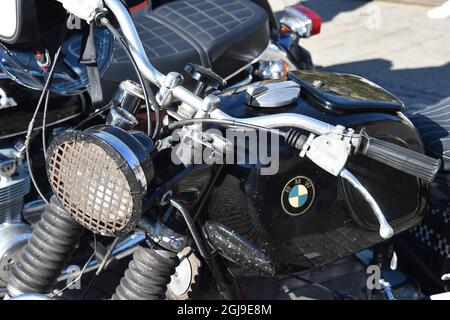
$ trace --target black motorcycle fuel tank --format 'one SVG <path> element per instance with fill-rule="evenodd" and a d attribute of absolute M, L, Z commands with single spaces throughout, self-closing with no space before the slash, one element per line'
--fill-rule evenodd
<path fill-rule="evenodd" d="M 221 223 L 251 242 L 256 248 L 272 259 L 276 274 L 284 274 L 321 266 L 369 247 L 383 241 L 378 232 L 378 223 L 369 206 L 359 193 L 345 181 L 324 171 L 308 159 L 299 157 L 299 152 L 280 140 L 279 151 L 279 171 L 274 175 L 261 175 L 262 165 L 254 164 L 226 165 L 212 192 L 208 208 L 208 219 Z M 295 102 L 284 107 L 270 108 L 259 108 L 246 105 L 247 85 L 222 94 L 222 110 L 233 117 L 241 118 L 283 113 L 296 113 L 312 117 L 334 125 L 340 125 L 357 130 L 365 128 L 369 135 L 392 142 L 422 153 L 424 149 L 419 135 L 409 120 L 401 112 L 403 104 L 386 91 L 364 79 L 347 75 L 299 71 L 290 73 L 289 79 L 301 85 L 301 94 Z M 419 179 L 365 157 L 353 155 L 347 167 L 369 191 L 376 200 L 397 235 L 419 223 L 424 214 L 426 186 Z M 259 274 L 247 269 L 233 268 L 237 275 Z"/>

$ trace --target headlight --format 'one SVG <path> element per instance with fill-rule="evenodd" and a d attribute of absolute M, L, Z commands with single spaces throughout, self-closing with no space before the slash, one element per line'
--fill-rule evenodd
<path fill-rule="evenodd" d="M 63 207 L 71 214 L 73 218 L 86 228 L 95 233 L 107 236 L 116 236 L 131 231 L 134 227 L 142 212 L 142 206 L 143 198 L 147 192 L 147 187 L 154 175 L 153 163 L 149 154 L 153 148 L 153 143 L 145 134 L 137 132 L 128 132 L 115 127 L 102 126 L 92 128 L 85 131 L 68 131 L 55 138 L 49 148 L 47 166 L 49 181 L 53 191 Z"/>

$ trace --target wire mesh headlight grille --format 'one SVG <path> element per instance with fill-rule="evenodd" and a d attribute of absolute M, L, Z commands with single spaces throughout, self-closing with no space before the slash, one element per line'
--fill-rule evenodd
<path fill-rule="evenodd" d="M 53 141 L 48 154 L 47 167 L 49 181 L 54 192 L 61 204 L 81 225 L 95 233 L 107 236 L 116 236 L 129 231 L 135 224 L 141 213 L 142 207 L 142 199 L 145 187 L 139 177 L 138 167 L 142 170 L 141 162 L 132 160 L 138 160 L 136 156 L 125 142 L 102 131 L 101 135 L 94 132 L 83 132 L 69 131 Z M 111 139 L 108 142 L 104 140 L 105 136 Z M 136 144 L 137 140 L 135 138 L 132 143 Z M 126 155 L 122 154 L 126 151 Z"/>

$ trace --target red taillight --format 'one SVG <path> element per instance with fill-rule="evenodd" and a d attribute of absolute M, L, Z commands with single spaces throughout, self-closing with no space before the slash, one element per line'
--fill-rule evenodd
<path fill-rule="evenodd" d="M 315 12 L 307 7 L 300 4 L 296 4 L 285 8 L 284 13 L 280 20 L 280 36 L 289 36 L 289 34 L 296 34 L 298 37 L 305 38 L 318 34 L 321 30 L 322 18 Z"/>
<path fill-rule="evenodd" d="M 143 1 L 130 7 L 129 9 L 130 13 L 135 13 L 147 7 L 148 5 L 148 0 L 144 0 L 146 1 Z"/>
<path fill-rule="evenodd" d="M 305 6 L 300 4 L 296 4 L 296 5 L 291 6 L 302 13 L 310 19 L 311 19 L 312 23 L 312 27 L 310 36 L 314 35 L 319 34 L 321 30 L 322 18 L 321 16 L 311 9 Z"/>

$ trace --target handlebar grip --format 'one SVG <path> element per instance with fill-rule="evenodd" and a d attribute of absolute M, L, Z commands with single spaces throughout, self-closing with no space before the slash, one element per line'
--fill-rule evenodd
<path fill-rule="evenodd" d="M 422 154 L 397 145 L 392 143 L 381 140 L 364 135 L 365 141 L 361 147 L 360 152 L 368 157 L 404 172 L 412 175 L 429 182 L 433 181 L 441 166 L 441 161 Z"/>

